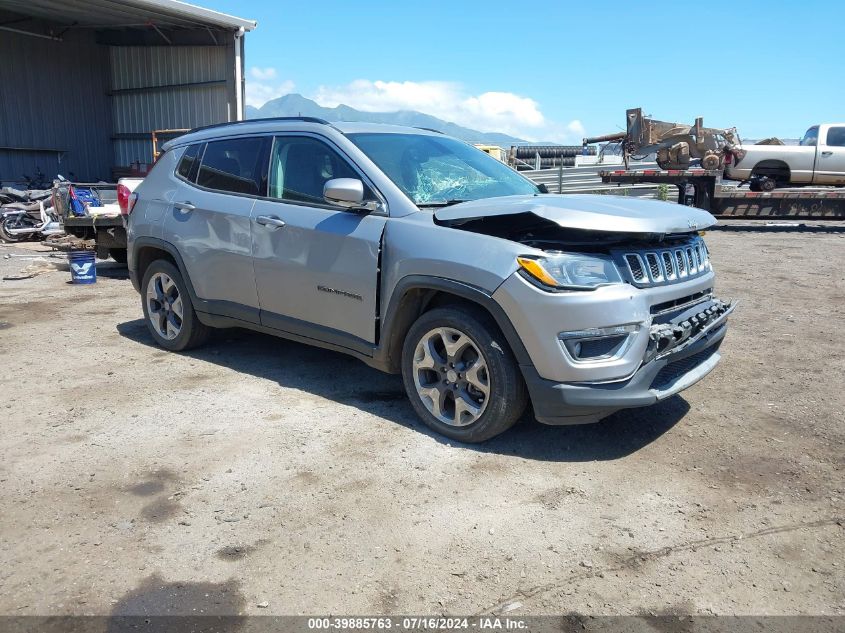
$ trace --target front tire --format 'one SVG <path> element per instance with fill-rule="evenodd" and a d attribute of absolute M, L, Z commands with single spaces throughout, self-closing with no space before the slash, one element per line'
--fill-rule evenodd
<path fill-rule="evenodd" d="M 421 315 L 410 329 L 405 339 L 401 362 L 404 385 L 412 406 L 425 424 L 434 430 L 454 440 L 470 443 L 483 442 L 509 429 L 520 418 L 527 404 L 527 391 L 515 359 L 494 320 L 480 310 L 456 306 L 434 309 Z"/>
<path fill-rule="evenodd" d="M 210 333 L 210 328 L 199 321 L 191 301 L 187 286 L 180 272 L 171 262 L 164 260 L 156 260 L 150 264 L 144 275 L 141 287 L 142 307 L 146 323 L 150 332 L 158 345 L 172 351 L 183 351 L 197 347 L 205 343 Z"/>

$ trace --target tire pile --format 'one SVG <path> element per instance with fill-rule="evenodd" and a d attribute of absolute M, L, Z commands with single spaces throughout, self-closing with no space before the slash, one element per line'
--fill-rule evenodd
<path fill-rule="evenodd" d="M 540 159 L 539 169 L 546 169 L 558 167 L 574 167 L 576 163 L 576 156 L 584 154 L 583 146 L 551 145 L 527 145 L 514 147 L 514 154 L 517 161 L 516 166 L 518 170 L 522 171 L 535 169 L 538 154 Z M 596 155 L 596 148 L 589 145 L 586 149 L 586 155 Z"/>

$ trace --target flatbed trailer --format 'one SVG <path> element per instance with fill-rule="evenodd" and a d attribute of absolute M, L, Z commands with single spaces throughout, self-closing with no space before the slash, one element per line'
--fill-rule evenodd
<path fill-rule="evenodd" d="M 690 169 L 686 170 L 647 170 L 607 170 L 599 173 L 604 183 L 624 185 L 652 183 L 674 185 L 678 188 L 678 203 L 707 210 L 717 217 L 751 219 L 845 219 L 845 188 L 829 187 L 800 187 L 777 189 L 770 192 L 755 192 L 742 188 L 735 183 L 723 180 L 722 172 L 718 170 Z"/>

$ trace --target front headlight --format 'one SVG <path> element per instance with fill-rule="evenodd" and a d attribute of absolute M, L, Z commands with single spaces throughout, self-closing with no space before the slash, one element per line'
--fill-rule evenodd
<path fill-rule="evenodd" d="M 527 275 L 532 281 L 538 282 L 544 287 L 560 289 L 591 290 L 603 285 L 618 283 L 623 281 L 616 267 L 611 258 L 601 255 L 569 253 L 560 254 L 546 257 L 518 257 L 517 261 L 523 274 Z"/>

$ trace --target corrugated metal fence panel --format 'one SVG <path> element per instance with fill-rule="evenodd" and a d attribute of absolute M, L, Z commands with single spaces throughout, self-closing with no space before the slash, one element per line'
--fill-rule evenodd
<path fill-rule="evenodd" d="M 190 128 L 227 121 L 232 107 L 226 83 L 186 86 L 203 82 L 225 82 L 232 71 L 227 61 L 227 47 L 110 47 L 112 90 L 117 91 L 111 96 L 114 121 L 114 134 L 148 134 L 155 129 Z M 150 140 L 130 139 L 116 139 L 114 145 L 114 161 L 116 165 L 128 165 L 135 161 L 146 163 L 152 162 L 152 149 Z M 162 86 L 166 88 L 145 90 Z"/>
<path fill-rule="evenodd" d="M 623 168 L 618 165 L 591 165 L 587 166 L 568 168 L 524 171 L 520 173 L 538 184 L 545 184 L 549 191 L 555 193 L 601 193 L 611 195 L 625 195 L 635 197 L 657 198 L 658 186 L 653 184 L 620 185 L 616 184 L 604 184 L 599 175 L 600 171 Z M 630 169 L 658 169 L 656 163 L 631 163 Z M 676 200 L 677 192 L 675 188 L 669 188 L 668 199 L 672 201 Z"/>
<path fill-rule="evenodd" d="M 63 37 L 63 41 L 50 41 L 7 32 L 0 33 L 0 147 L 19 148 L 15 150 L 0 150 L 0 181 L 19 181 L 24 173 L 32 177 L 38 168 L 51 180 L 57 173 L 83 180 L 108 179 L 111 160 L 110 132 L 112 128 L 110 104 L 107 96 L 109 75 L 107 58 L 102 47 L 96 45 L 93 32 L 70 30 Z M 21 147 L 30 148 L 37 151 L 19 151 Z M 63 150 L 62 155 L 46 150 Z"/>

